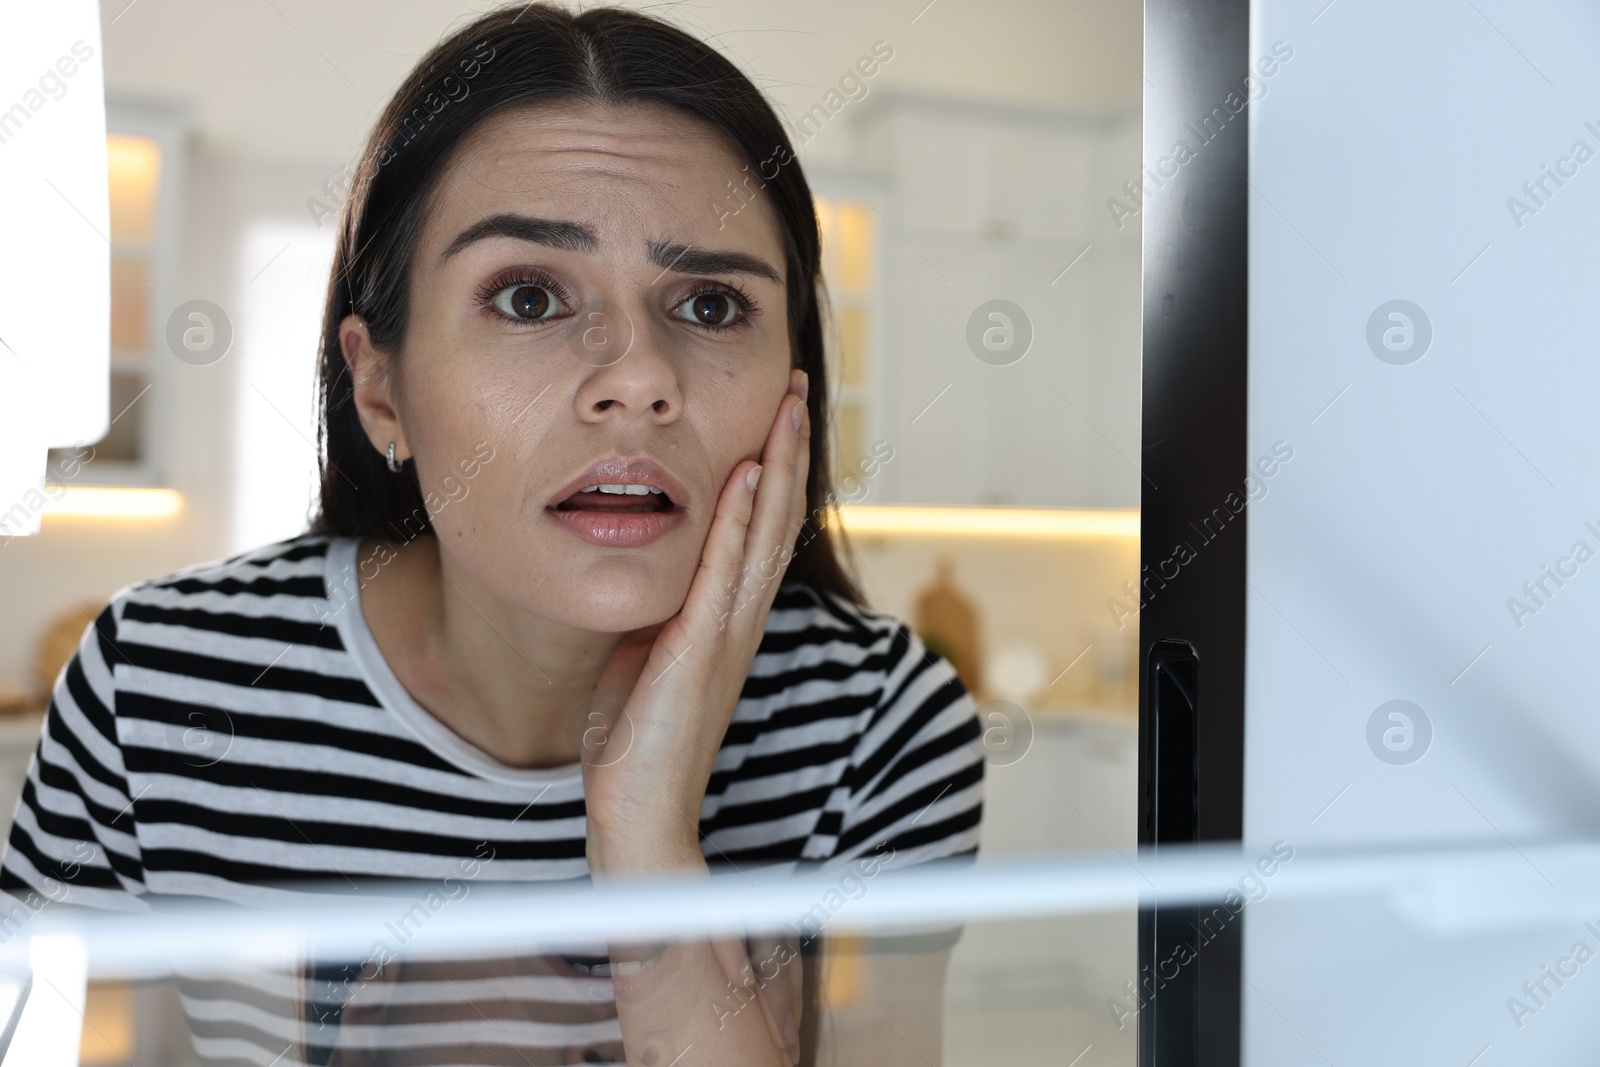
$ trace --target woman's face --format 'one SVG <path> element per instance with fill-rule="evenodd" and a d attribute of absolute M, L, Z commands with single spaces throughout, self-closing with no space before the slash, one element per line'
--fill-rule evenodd
<path fill-rule="evenodd" d="M 734 466 L 759 454 L 791 379 L 783 251 L 776 215 L 761 192 L 745 207 L 729 190 L 750 176 L 731 146 L 713 128 L 664 107 L 572 104 L 512 110 L 487 121 L 457 148 L 433 198 L 410 270 L 410 318 L 390 397 L 398 423 L 397 454 L 414 458 L 442 551 L 488 593 L 508 604 L 584 630 L 619 632 L 659 622 L 679 611 L 693 579 L 719 497 Z M 667 492 L 576 493 L 587 486 L 651 481 Z M 598 461 L 655 463 L 654 475 L 635 466 L 590 472 Z"/>

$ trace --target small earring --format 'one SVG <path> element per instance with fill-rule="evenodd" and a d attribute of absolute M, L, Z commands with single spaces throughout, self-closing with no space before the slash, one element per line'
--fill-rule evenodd
<path fill-rule="evenodd" d="M 398 474 L 402 468 L 396 461 L 395 456 L 395 444 L 392 440 L 388 445 L 387 454 L 387 464 L 390 471 Z"/>

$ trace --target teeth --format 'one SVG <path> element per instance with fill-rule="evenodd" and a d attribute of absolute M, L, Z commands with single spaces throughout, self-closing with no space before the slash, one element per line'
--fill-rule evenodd
<path fill-rule="evenodd" d="M 603 484 L 582 488 L 582 492 L 600 492 L 618 495 L 636 495 L 661 494 L 662 490 L 654 487 L 636 484 Z"/>

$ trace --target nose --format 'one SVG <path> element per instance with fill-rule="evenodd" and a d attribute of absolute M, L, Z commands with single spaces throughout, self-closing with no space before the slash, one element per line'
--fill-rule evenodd
<path fill-rule="evenodd" d="M 644 317 L 617 313 L 615 321 L 604 321 L 602 327 L 612 332 L 606 345 L 621 348 L 621 355 L 602 364 L 585 366 L 587 376 L 577 393 L 575 400 L 578 416 L 585 421 L 598 422 L 608 418 L 645 419 L 661 426 L 676 421 L 682 409 L 682 395 L 677 371 L 665 341 L 654 333 Z M 594 351 L 592 336 L 587 351 Z"/>

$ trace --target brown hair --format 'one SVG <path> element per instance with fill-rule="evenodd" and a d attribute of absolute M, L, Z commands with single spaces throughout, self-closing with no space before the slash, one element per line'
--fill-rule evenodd
<path fill-rule="evenodd" d="M 747 163 L 744 189 L 765 191 L 777 215 L 786 258 L 787 304 L 793 365 L 807 371 L 812 432 L 806 494 L 808 514 L 783 578 L 830 591 L 860 606 L 866 602 L 845 562 L 849 548 L 828 513 L 835 502 L 829 444 L 829 392 L 824 355 L 819 231 L 811 192 L 784 127 L 756 86 L 726 58 L 703 42 L 658 18 L 611 7 L 574 14 L 545 3 L 499 8 L 465 25 L 427 52 L 387 106 L 368 140 L 343 209 L 322 327 L 318 388 L 320 407 L 320 501 L 309 532 L 406 540 L 432 528 L 413 463 L 393 475 L 360 424 L 338 334 L 345 315 L 360 313 L 377 350 L 399 353 L 407 325 L 409 268 L 432 192 L 454 148 L 483 120 L 509 108 L 538 103 L 589 101 L 607 104 L 654 102 L 696 117 L 726 135 Z"/>

